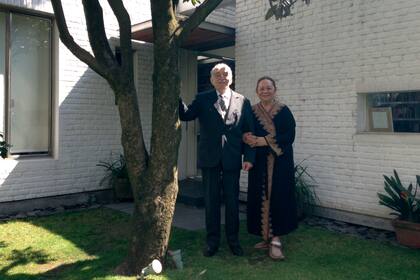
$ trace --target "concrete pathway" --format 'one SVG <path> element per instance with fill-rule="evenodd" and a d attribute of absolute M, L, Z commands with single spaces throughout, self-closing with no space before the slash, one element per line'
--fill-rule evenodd
<path fill-rule="evenodd" d="M 185 205 L 177 202 L 173 221 L 173 226 L 189 230 L 196 230 L 205 228 L 205 212 L 204 208 L 198 208 L 190 206 Z M 126 202 L 124 203 L 117 203 L 106 205 L 106 207 L 126 213 L 131 214 L 133 211 L 133 203 Z M 222 224 L 224 224 L 224 207 L 222 207 L 222 211 L 221 215 L 222 219 Z M 245 219 L 245 214 L 241 212 L 240 215 L 240 219 L 243 220 Z"/>

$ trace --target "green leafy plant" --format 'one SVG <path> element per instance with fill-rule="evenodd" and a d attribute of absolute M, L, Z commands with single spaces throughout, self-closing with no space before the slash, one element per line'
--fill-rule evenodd
<path fill-rule="evenodd" d="M 295 168 L 295 183 L 296 185 L 295 190 L 295 194 L 297 203 L 298 213 L 299 218 L 303 218 L 304 216 L 312 213 L 315 206 L 319 200 L 314 190 L 314 185 L 316 182 L 314 178 L 309 174 L 307 170 L 307 166 L 303 166 L 302 163 L 306 160 L 302 160 L 302 161 L 296 164 L 294 170 Z"/>
<path fill-rule="evenodd" d="M 0 134 L 0 140 L 1 138 L 0 145 L 0 155 L 2 158 L 6 158 L 8 154 L 8 150 L 11 145 L 7 143 L 4 139 L 4 138 L 3 134 Z"/>
<path fill-rule="evenodd" d="M 192 1 L 188 0 L 183 0 L 183 2 L 187 2 L 190 1 L 194 6 L 200 4 L 201 4 L 201 0 L 190 0 Z"/>
<path fill-rule="evenodd" d="M 387 194 L 378 193 L 379 200 L 379 204 L 387 207 L 395 211 L 389 214 L 396 216 L 402 220 L 418 223 L 420 223 L 420 199 L 416 197 L 418 188 L 420 184 L 420 176 L 418 175 L 416 176 L 417 182 L 415 188 L 411 182 L 408 187 L 405 187 L 400 180 L 400 179 L 396 170 L 394 170 L 394 176 L 389 176 L 383 175 L 385 180 L 384 183 L 384 189 Z"/>
<path fill-rule="evenodd" d="M 105 176 L 104 176 L 100 182 L 100 185 L 106 184 L 113 188 L 115 197 L 118 200 L 132 200 L 133 196 L 132 197 L 132 192 L 128 176 L 127 166 L 126 165 L 126 161 L 123 155 L 120 155 L 118 159 L 109 162 L 101 161 L 96 165 L 105 168 L 106 172 Z"/>
<path fill-rule="evenodd" d="M 126 163 L 124 156 L 124 155 L 121 154 L 118 159 L 109 162 L 103 161 L 101 161 L 96 165 L 105 168 L 106 172 L 106 174 L 102 179 L 100 182 L 100 185 L 107 184 L 113 186 L 115 182 L 116 179 L 128 179 L 128 173 Z"/>

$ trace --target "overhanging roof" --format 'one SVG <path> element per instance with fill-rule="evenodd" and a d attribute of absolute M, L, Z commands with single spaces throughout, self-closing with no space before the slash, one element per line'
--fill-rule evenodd
<path fill-rule="evenodd" d="M 192 50 L 203 51 L 225 47 L 231 46 L 235 44 L 235 29 L 228 27 L 212 23 L 207 22 L 203 22 L 193 31 L 181 47 Z M 132 39 L 137 40 L 153 43 L 153 39 L 152 20 L 144 22 L 132 26 Z"/>

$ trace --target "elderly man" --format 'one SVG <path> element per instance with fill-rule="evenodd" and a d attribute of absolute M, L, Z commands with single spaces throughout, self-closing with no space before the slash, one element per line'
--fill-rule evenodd
<path fill-rule="evenodd" d="M 180 99 L 179 114 L 181 121 L 189 121 L 198 118 L 200 125 L 200 135 L 198 165 L 202 169 L 203 183 L 205 194 L 206 226 L 207 234 L 207 245 L 203 252 L 204 256 L 211 257 L 218 251 L 220 241 L 221 191 L 223 188 L 223 196 L 225 207 L 226 236 L 231 252 L 235 255 L 240 256 L 244 254 L 240 245 L 238 236 L 239 226 L 239 187 L 240 169 L 247 171 L 251 169 L 255 158 L 255 151 L 247 145 L 243 145 L 242 138 L 243 133 L 254 131 L 250 102 L 245 97 L 230 89 L 233 78 L 231 68 L 227 65 L 222 63 L 214 66 L 211 72 L 211 83 L 215 90 L 201 93 L 196 96 L 191 105 L 187 107 Z M 242 164 L 242 153 L 244 157 Z"/>

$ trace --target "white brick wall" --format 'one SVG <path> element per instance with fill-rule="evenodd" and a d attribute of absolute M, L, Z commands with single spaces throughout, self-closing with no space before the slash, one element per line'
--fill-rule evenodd
<path fill-rule="evenodd" d="M 224 9 L 224 13 L 217 12 L 209 16 L 209 21 L 237 27 L 236 60 L 236 84 L 238 91 L 254 100 L 255 79 L 263 75 L 270 75 L 277 79 L 280 97 L 293 110 L 298 125 L 295 152 L 297 162 L 305 158 L 310 171 L 318 183 L 317 192 L 323 206 L 365 214 L 387 217 L 388 209 L 378 206 L 376 192 L 382 190 L 382 174 L 391 174 L 392 169 L 397 169 L 404 181 L 414 181 L 414 174 L 420 174 L 420 135 L 385 135 L 357 133 L 357 92 L 420 89 L 420 5 L 413 1 L 373 0 L 369 1 L 355 0 L 344 1 L 332 0 L 314 1 L 307 7 L 298 0 L 293 16 L 279 21 L 263 21 L 269 2 L 238 0 L 236 8 Z M 57 107 L 57 141 L 56 158 L 9 160 L 0 160 L 0 202 L 72 193 L 99 189 L 98 183 L 104 172 L 95 165 L 100 160 L 106 160 L 120 152 L 120 132 L 118 115 L 112 93 L 105 81 L 79 61 L 60 43 L 59 47 Z M 151 124 L 152 83 L 150 73 L 153 64 L 151 45 L 138 45 L 138 68 L 139 100 L 146 142 L 149 147 Z M 70 31 L 81 45 L 89 49 L 80 2 L 67 0 L 64 4 Z M 124 1 L 131 15 L 133 24 L 149 19 L 149 1 Z M 51 13 L 50 1 L 22 1 L 0 0 L 0 4 L 10 4 Z M 102 1 L 107 22 L 107 35 L 118 37 L 118 27 L 106 2 Z"/>
<path fill-rule="evenodd" d="M 419 1 L 391 0 L 350 0 L 346 1 L 330 0 L 314 1 L 308 6 L 298 1 L 293 11 L 294 15 L 282 20 L 264 20 L 269 1 L 256 1 L 238 0 L 236 6 L 236 83 L 238 91 L 256 101 L 254 92 L 256 79 L 265 74 L 277 79 L 280 99 L 290 107 L 297 120 L 297 137 L 295 145 L 296 163 L 304 158 L 309 171 L 318 181 L 317 193 L 322 206 L 359 213 L 389 218 L 387 208 L 378 205 L 377 192 L 383 190 L 383 174 L 391 175 L 392 169 L 397 169 L 404 181 L 415 181 L 415 175 L 420 173 L 420 134 L 365 134 L 357 132 L 357 118 L 359 114 L 357 103 L 357 93 L 384 90 L 420 90 L 420 5 Z"/>
<path fill-rule="evenodd" d="M 109 160 L 117 157 L 121 150 L 119 117 L 112 92 L 105 81 L 70 53 L 62 43 L 57 41 L 59 58 L 56 71 L 58 77 L 57 84 L 57 90 L 54 94 L 57 104 L 56 113 L 54 158 L 12 159 L 0 160 L 0 202 L 12 201 L 80 192 L 100 189 L 99 182 L 103 175 L 103 170 L 95 165 L 101 160 Z M 148 44 L 134 44 L 137 51 L 137 79 L 140 109 L 147 149 L 150 145 L 152 104 L 152 86 L 151 73 L 153 65 L 152 46 Z M 70 33 L 81 46 L 89 50 L 90 48 L 87 36 L 83 8 L 80 1 L 64 0 L 63 5 Z M 130 14 L 132 24 L 142 22 L 150 19 L 150 2 L 143 0 L 131 0 L 123 2 Z M 50 0 L 0 0 L 0 4 L 14 6 L 31 10 L 53 13 Z M 215 12 L 209 16 L 209 21 L 234 27 L 235 21 L 235 7 L 228 7 Z M 106 21 L 106 31 L 109 38 L 118 36 L 118 24 L 109 7 L 107 1 L 101 0 Z"/>
<path fill-rule="evenodd" d="M 120 142 L 120 129 L 118 113 L 114 101 L 113 93 L 105 81 L 76 58 L 59 42 L 59 52 L 57 90 L 54 94 L 57 101 L 56 135 L 57 147 L 54 151 L 55 158 L 19 159 L 0 160 L 0 202 L 11 201 L 87 191 L 101 189 L 98 184 L 104 173 L 102 169 L 95 165 L 101 160 L 108 160 L 112 157 L 117 157 L 121 149 Z M 151 84 L 150 77 L 152 69 L 151 49 L 149 44 L 136 46 L 139 50 L 139 65 L 138 78 L 141 84 L 140 89 L 141 102 L 142 114 L 146 137 L 150 139 L 151 99 Z M 89 50 L 82 5 L 80 1 L 65 0 L 63 4 L 70 31 L 78 43 Z M 124 1 L 132 17 L 132 24 L 150 19 L 149 1 Z M 48 12 L 53 12 L 49 1 L 20 1 L 0 0 L 0 4 L 13 5 Z M 106 1 L 102 1 L 106 23 L 106 30 L 109 37 L 118 37 L 118 26 Z"/>

